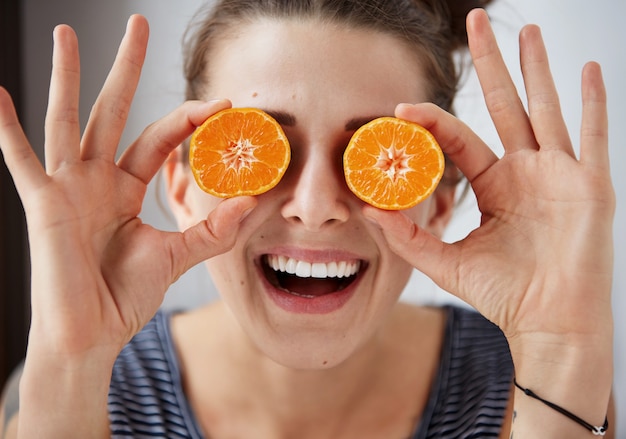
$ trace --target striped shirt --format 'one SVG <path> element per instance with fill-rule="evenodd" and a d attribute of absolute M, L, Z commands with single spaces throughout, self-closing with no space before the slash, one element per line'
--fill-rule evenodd
<path fill-rule="evenodd" d="M 475 312 L 455 307 L 447 307 L 448 317 L 438 373 L 431 389 L 429 399 L 421 420 L 411 439 L 442 438 L 473 438 L 498 437 L 509 400 L 513 369 L 507 342 L 499 329 Z M 108 404 L 112 438 L 204 438 L 183 390 L 180 371 L 169 327 L 169 314 L 160 311 L 131 341 L 122 351 L 115 364 L 110 387 Z"/>

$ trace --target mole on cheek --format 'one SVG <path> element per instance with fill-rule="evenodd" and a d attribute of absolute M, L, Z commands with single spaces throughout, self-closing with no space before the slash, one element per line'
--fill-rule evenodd
<path fill-rule="evenodd" d="M 258 96 L 258 92 L 253 92 L 252 94 L 252 98 L 256 98 Z"/>

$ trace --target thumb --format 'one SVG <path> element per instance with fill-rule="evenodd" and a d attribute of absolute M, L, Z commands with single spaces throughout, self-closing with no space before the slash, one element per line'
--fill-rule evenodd
<path fill-rule="evenodd" d="M 255 198 L 244 196 L 224 200 L 210 213 L 207 219 L 188 229 L 178 236 L 181 241 L 173 249 L 179 248 L 179 254 L 173 253 L 173 262 L 176 266 L 175 273 L 182 274 L 200 262 L 230 250 L 235 243 L 240 224 L 256 206 L 257 202 Z"/>
<path fill-rule="evenodd" d="M 458 260 L 455 247 L 442 241 L 417 225 L 401 211 L 386 211 L 369 206 L 365 206 L 363 212 L 365 216 L 379 227 L 391 249 L 417 269 L 426 275 L 440 287 L 447 291 L 454 293 L 457 289 L 458 283 Z"/>

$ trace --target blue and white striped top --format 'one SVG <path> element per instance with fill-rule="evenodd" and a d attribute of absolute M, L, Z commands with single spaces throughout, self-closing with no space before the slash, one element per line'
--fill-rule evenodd
<path fill-rule="evenodd" d="M 513 366 L 507 342 L 500 330 L 477 313 L 454 307 L 447 307 L 448 316 L 438 375 L 432 387 L 429 399 L 421 420 L 411 439 L 442 438 L 477 438 L 498 437 L 509 400 L 513 373 Z M 110 388 L 108 404 L 112 438 L 184 438 L 203 439 L 201 431 L 183 391 L 179 366 L 169 328 L 169 314 L 160 312 L 131 341 L 123 350 L 115 363 Z"/>

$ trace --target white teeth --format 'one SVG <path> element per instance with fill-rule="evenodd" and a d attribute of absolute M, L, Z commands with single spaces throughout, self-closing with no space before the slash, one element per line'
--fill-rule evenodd
<path fill-rule="evenodd" d="M 273 270 L 295 275 L 304 278 L 339 278 L 352 276 L 358 272 L 360 267 L 360 261 L 341 261 L 325 263 L 311 263 L 295 259 L 280 255 L 267 255 L 266 259 L 268 264 Z"/>
<path fill-rule="evenodd" d="M 297 261 L 294 259 L 288 258 L 285 265 L 285 269 L 284 271 L 291 274 L 295 274 L 296 273 L 297 265 Z"/>
<path fill-rule="evenodd" d="M 296 273 L 295 271 L 296 276 L 301 277 L 311 277 L 311 264 L 307 262 L 302 261 L 298 261 L 296 265 Z"/>
<path fill-rule="evenodd" d="M 311 276 L 315 278 L 326 278 L 328 270 L 327 269 L 326 264 L 322 263 L 314 263 L 312 264 L 311 265 Z"/>

